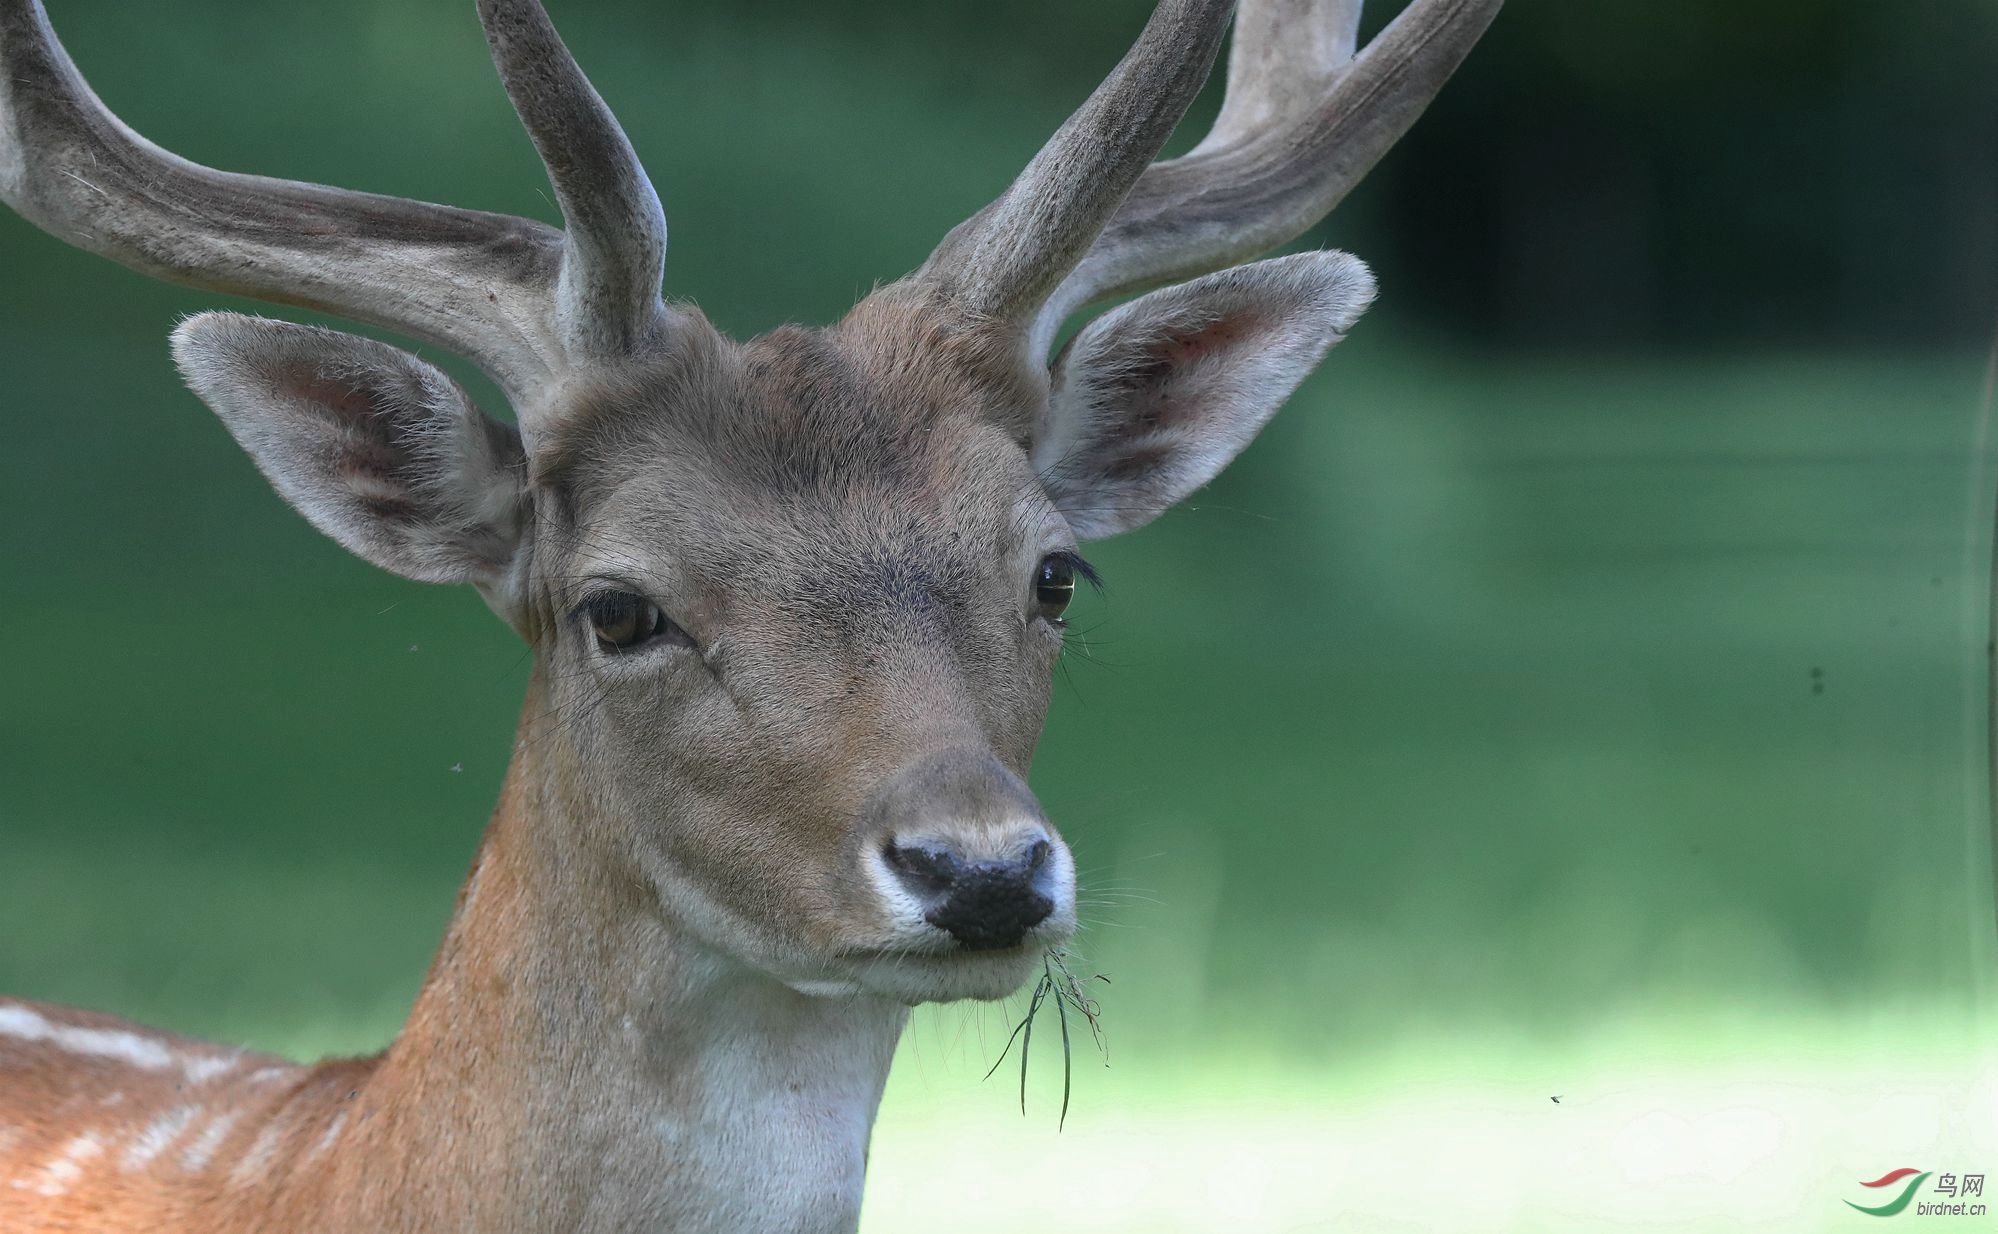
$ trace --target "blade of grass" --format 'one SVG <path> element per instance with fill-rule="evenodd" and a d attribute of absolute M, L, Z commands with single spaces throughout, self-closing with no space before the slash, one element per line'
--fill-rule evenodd
<path fill-rule="evenodd" d="M 1034 1020 L 1037 1015 L 1043 1000 L 1051 985 L 1044 979 L 1037 987 L 1029 1006 L 1022 1039 L 1021 1051 L 1020 1102 L 1023 1117 L 1026 1112 L 1026 1099 L 1028 1072 L 1028 1065 Z"/>
<path fill-rule="evenodd" d="M 1023 1017 L 1014 1027 L 1002 1049 L 1001 1053 L 982 1079 L 989 1080 L 1003 1063 L 1010 1053 L 1013 1045 L 1019 1038 L 1031 1019 L 1031 1009 L 1027 1016 Z"/>
<path fill-rule="evenodd" d="M 1064 1128 L 1070 1100 L 1072 1073 L 1072 1047 L 1066 1010 L 1066 1000 L 1058 988 L 1056 1002 L 1063 1044 L 1063 1091 L 1061 1108 L 1058 1120 L 1058 1132 Z"/>

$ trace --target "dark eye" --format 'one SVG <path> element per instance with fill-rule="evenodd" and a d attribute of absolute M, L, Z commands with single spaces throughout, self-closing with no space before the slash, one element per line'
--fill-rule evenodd
<path fill-rule="evenodd" d="M 1035 598 L 1041 616 L 1051 621 L 1058 620 L 1071 602 L 1075 588 L 1075 572 L 1073 559 L 1067 554 L 1057 553 L 1044 557 L 1037 568 L 1035 580 Z"/>
<path fill-rule="evenodd" d="M 590 596 L 582 607 L 594 630 L 600 649 L 606 653 L 618 653 L 633 650 L 659 639 L 670 638 L 683 643 L 691 642 L 657 605 L 636 594 L 618 591 L 605 591 Z"/>

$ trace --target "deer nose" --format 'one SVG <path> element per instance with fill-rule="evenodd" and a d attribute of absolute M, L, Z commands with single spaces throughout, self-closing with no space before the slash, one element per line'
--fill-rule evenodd
<path fill-rule="evenodd" d="M 947 932 L 967 950 L 996 950 L 1016 946 L 1029 930 L 1049 917 L 1054 909 L 1049 861 L 1053 845 L 1043 833 L 1008 858 L 996 860 L 968 860 L 945 840 L 926 840 L 905 844 L 890 840 L 883 855 L 899 882 L 923 907 L 923 920 Z"/>

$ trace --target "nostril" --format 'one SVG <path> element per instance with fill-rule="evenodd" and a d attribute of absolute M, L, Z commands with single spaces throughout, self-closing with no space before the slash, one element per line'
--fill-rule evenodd
<path fill-rule="evenodd" d="M 916 846 L 901 846 L 891 840 L 884 848 L 883 855 L 888 865 L 911 887 L 926 895 L 939 895 L 948 891 L 958 876 L 958 863 L 950 853 Z"/>

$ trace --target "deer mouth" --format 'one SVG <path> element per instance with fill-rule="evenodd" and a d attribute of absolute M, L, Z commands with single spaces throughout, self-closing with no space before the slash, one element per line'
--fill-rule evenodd
<path fill-rule="evenodd" d="M 858 985 L 864 990 L 911 1005 L 968 1000 L 993 1001 L 1015 994 L 1040 968 L 1043 955 L 1067 934 L 1051 934 L 1038 938 L 1029 938 L 1002 949 L 968 950 L 960 947 L 944 950 L 881 949 L 856 953 L 849 959 Z"/>
<path fill-rule="evenodd" d="M 913 1005 L 929 1002 L 1002 999 L 1016 993 L 1040 968 L 1044 955 L 1071 939 L 1075 928 L 1071 897 L 1039 922 L 1000 945 L 972 945 L 955 938 L 945 930 L 925 923 L 921 935 L 849 950 L 841 954 L 841 963 L 861 989 Z"/>

